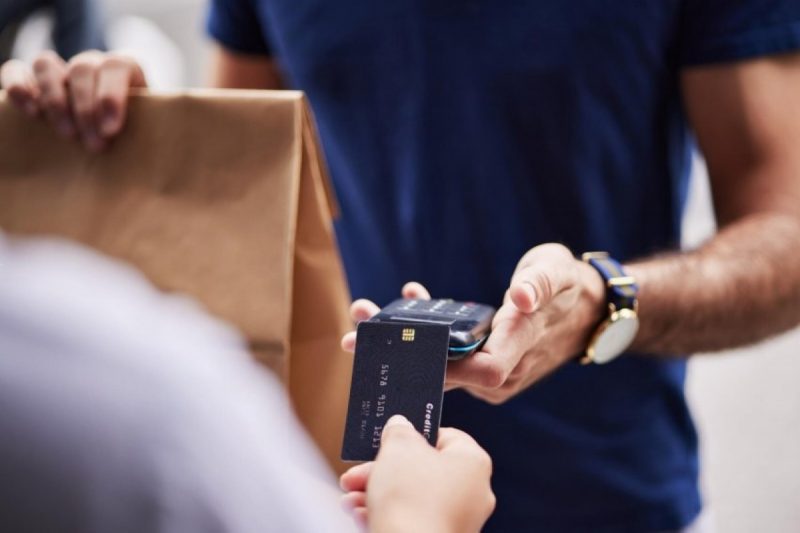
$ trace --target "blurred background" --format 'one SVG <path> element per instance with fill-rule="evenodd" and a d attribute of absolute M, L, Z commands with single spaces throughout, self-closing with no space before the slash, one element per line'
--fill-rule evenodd
<path fill-rule="evenodd" d="M 757 531 L 787 533 L 800 531 L 800 390 L 796 382 L 800 372 L 800 330 L 760 345 L 728 353 L 695 356 L 690 365 L 688 393 L 701 436 L 704 493 L 716 530 L 721 533 L 751 533 Z M 205 9 L 205 0 L 94 0 L 100 15 L 98 23 L 108 48 L 125 50 L 140 61 L 153 88 L 167 89 L 204 85 L 209 45 L 203 29 Z M 706 173 L 700 158 L 695 161 L 690 199 L 684 222 L 684 247 L 696 247 L 714 231 Z M 42 48 L 52 46 L 53 9 L 38 9 L 13 31 L 13 46 L 9 45 L 11 31 L 0 36 L 0 52 L 5 44 L 13 56 L 30 61 Z"/>

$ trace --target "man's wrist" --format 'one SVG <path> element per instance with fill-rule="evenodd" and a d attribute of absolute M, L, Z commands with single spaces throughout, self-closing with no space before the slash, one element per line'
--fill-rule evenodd
<path fill-rule="evenodd" d="M 631 349 L 636 350 L 642 350 L 646 349 L 649 341 L 649 323 L 646 317 L 644 323 L 642 322 L 641 303 L 638 304 L 637 314 L 640 322 L 640 327 L 634 340 L 631 345 Z M 625 265 L 625 269 L 627 273 L 636 279 L 638 289 L 637 301 L 641 302 L 642 288 L 648 286 L 646 273 L 647 267 L 641 263 Z M 646 308 L 652 307 L 649 304 Z"/>
<path fill-rule="evenodd" d="M 579 278 L 581 281 L 581 295 L 580 299 L 584 302 L 584 314 L 585 318 L 582 330 L 585 334 L 584 349 L 589 339 L 597 327 L 608 314 L 608 307 L 605 282 L 600 274 L 593 267 L 582 261 L 578 260 Z"/>

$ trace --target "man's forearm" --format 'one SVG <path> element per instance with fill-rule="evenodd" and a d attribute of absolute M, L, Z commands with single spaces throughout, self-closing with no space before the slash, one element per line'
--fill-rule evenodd
<path fill-rule="evenodd" d="M 745 217 L 726 226 L 712 239 L 697 250 L 661 256 L 628 265 L 627 270 L 636 277 L 640 287 L 639 313 L 641 322 L 640 331 L 631 349 L 657 353 L 688 353 L 720 350 L 750 344 L 787 330 L 800 323 L 800 217 L 793 214 L 761 213 Z"/>

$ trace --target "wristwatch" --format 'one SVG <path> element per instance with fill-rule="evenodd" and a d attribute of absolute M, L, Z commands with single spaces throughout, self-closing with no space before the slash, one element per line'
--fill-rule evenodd
<path fill-rule="evenodd" d="M 608 308 L 608 315 L 598 326 L 591 338 L 585 354 L 580 360 L 583 365 L 592 363 L 601 364 L 610 362 L 626 350 L 634 339 L 639 327 L 638 312 L 638 287 L 633 277 L 626 275 L 620 263 L 612 258 L 605 252 L 587 252 L 582 255 L 582 260 L 596 269 L 605 282 L 606 288 L 606 297 Z"/>

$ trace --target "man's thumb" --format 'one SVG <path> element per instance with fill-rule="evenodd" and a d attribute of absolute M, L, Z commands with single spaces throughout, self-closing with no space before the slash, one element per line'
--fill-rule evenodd
<path fill-rule="evenodd" d="M 524 256 L 512 278 L 509 290 L 509 296 L 518 310 L 524 313 L 531 313 L 545 306 L 560 292 L 570 287 L 574 281 L 575 260 L 569 250 L 563 246 L 555 244 L 546 244 L 535 247 Z"/>

